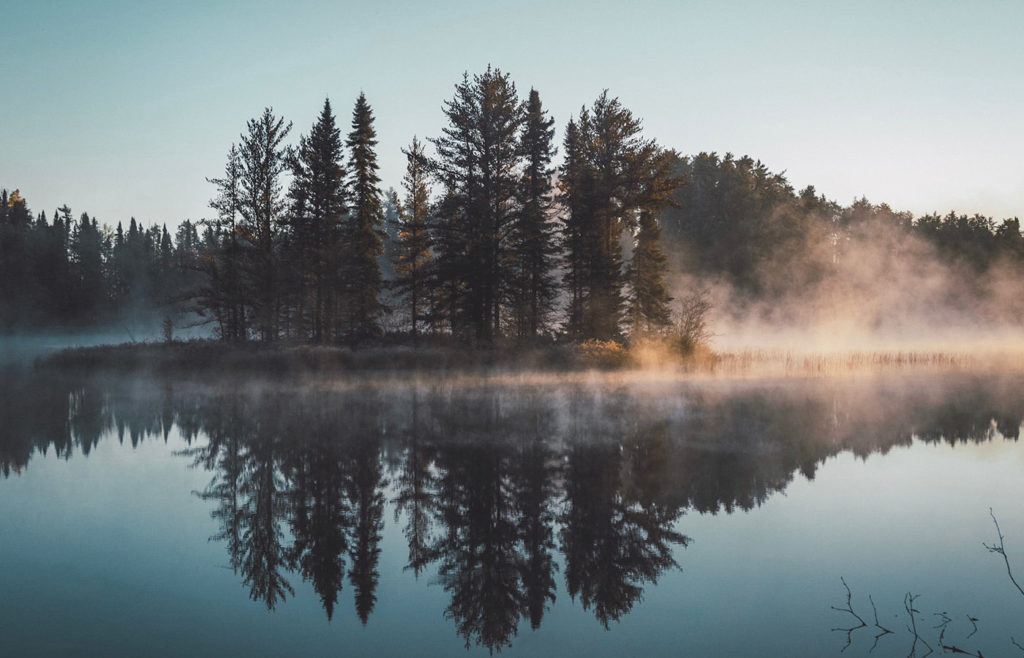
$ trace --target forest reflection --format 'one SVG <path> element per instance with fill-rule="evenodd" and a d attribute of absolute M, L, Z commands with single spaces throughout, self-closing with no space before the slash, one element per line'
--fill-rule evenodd
<path fill-rule="evenodd" d="M 387 521 L 400 527 L 408 547 L 405 569 L 443 587 L 448 601 L 444 613 L 467 644 L 496 649 L 509 645 L 523 622 L 537 629 L 560 592 L 578 601 L 605 627 L 628 613 L 668 569 L 676 568 L 690 539 L 682 530 L 684 512 L 716 513 L 752 509 L 800 475 L 811 479 L 824 459 L 846 449 L 862 457 L 913 442 L 984 442 L 998 435 L 1017 439 L 1024 405 L 1012 384 L 998 379 L 880 380 L 858 384 L 815 382 L 774 387 L 762 384 L 688 386 L 643 384 L 499 385 L 482 381 L 353 386 L 199 385 L 170 380 L 62 379 L 25 374 L 0 383 L 0 469 L 5 477 L 23 472 L 35 452 L 88 455 L 104 436 L 129 444 L 167 437 L 175 427 L 189 446 L 177 454 L 211 473 L 210 485 L 195 494 L 210 504 L 216 534 L 252 599 L 272 610 L 293 594 L 296 578 L 310 583 L 331 619 L 346 590 L 357 617 L 366 624 L 377 602 L 382 535 Z"/>

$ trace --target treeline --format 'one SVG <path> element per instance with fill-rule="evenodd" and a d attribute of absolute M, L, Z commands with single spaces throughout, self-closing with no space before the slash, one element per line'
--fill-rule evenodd
<path fill-rule="evenodd" d="M 711 153 L 683 156 L 643 136 L 639 119 L 606 92 L 568 121 L 560 144 L 562 165 L 555 169 L 555 128 L 535 89 L 522 98 L 508 74 L 491 68 L 476 76 L 465 75 L 443 107 L 446 122 L 439 137 L 409 143 L 400 193 L 380 185 L 373 111 L 364 95 L 357 98 L 348 131 L 343 135 L 329 101 L 294 147 L 286 143 L 292 127 L 269 108 L 251 122 L 228 154 L 223 176 L 214 179 L 213 219 L 183 223 L 174 236 L 158 227 L 105 228 L 84 214 L 76 221 L 65 205 L 48 221 L 44 212 L 34 219 L 18 192 L 4 198 L 0 215 L 0 328 L 96 324 L 150 306 L 212 325 L 218 337 L 228 341 L 355 342 L 387 333 L 444 335 L 485 344 L 501 337 L 529 341 L 540 337 L 613 340 L 680 330 L 708 307 L 693 296 L 701 281 L 725 282 L 739 303 L 815 295 L 824 288 L 838 300 L 837 285 L 863 285 L 860 268 L 914 258 L 943 265 L 961 298 L 934 302 L 958 305 L 965 297 L 984 298 L 989 273 L 1024 275 L 1024 243 L 1018 221 L 956 214 L 915 217 L 861 199 L 846 208 L 808 188 L 796 192 L 785 177 L 751 158 Z M 670 275 L 688 275 L 685 286 Z"/>
<path fill-rule="evenodd" d="M 529 340 L 558 330 L 574 338 L 616 339 L 628 332 L 664 330 L 670 323 L 669 297 L 664 280 L 665 256 L 660 252 L 656 218 L 682 180 L 669 171 L 675 155 L 641 136 L 640 121 L 605 93 L 569 123 L 564 144 L 566 159 L 554 186 L 554 127 L 535 89 L 523 101 L 509 75 L 490 68 L 479 76 L 465 76 L 443 108 L 447 123 L 439 137 L 432 139 L 433 157 L 416 137 L 404 152 L 408 161 L 401 194 L 383 194 L 378 176 L 373 112 L 363 95 L 358 98 L 344 142 L 329 102 L 294 150 L 282 144 L 291 126 L 266 109 L 230 151 L 224 177 L 215 179 L 217 217 L 211 224 L 215 245 L 206 260 L 208 281 L 196 309 L 214 318 L 222 338 L 325 342 L 358 340 L 381 334 L 384 312 L 391 310 L 413 336 L 427 331 L 485 343 L 503 336 Z M 386 255 L 392 274 L 385 287 L 380 265 Z M 624 242 L 633 244 L 631 261 L 624 265 Z M 384 206 L 394 209 L 389 237 Z M 571 300 L 560 314 L 562 295 Z"/>
<path fill-rule="evenodd" d="M 0 330 L 10 331 L 21 328 L 56 327 L 80 328 L 137 318 L 159 306 L 170 312 L 184 301 L 200 282 L 197 265 L 204 251 L 196 225 L 187 220 L 178 227 L 173 238 L 165 225 L 145 227 L 132 218 L 126 230 L 120 222 L 113 230 L 83 212 L 76 219 L 67 204 L 58 208 L 49 219 L 43 210 L 34 217 L 19 191 L 0 190 Z"/>
<path fill-rule="evenodd" d="M 917 217 L 862 198 L 845 207 L 817 193 L 812 185 L 796 192 L 783 174 L 771 172 L 766 165 L 747 156 L 736 158 L 732 154 L 702 153 L 674 161 L 672 173 L 686 182 L 673 193 L 672 202 L 659 217 L 667 250 L 673 255 L 680 272 L 707 279 L 725 280 L 737 295 L 748 300 L 772 300 L 809 293 L 829 277 L 869 265 L 876 266 L 888 285 L 898 284 L 896 273 L 886 271 L 886 261 L 895 256 L 918 266 L 939 264 L 962 281 L 997 271 L 1019 277 L 1024 273 L 1024 242 L 1017 217 L 998 222 L 989 217 L 951 212 L 945 215 L 931 214 Z"/>
<path fill-rule="evenodd" d="M 208 319 L 225 341 L 351 342 L 377 336 L 387 329 L 418 335 L 426 332 L 486 343 L 502 336 L 526 340 L 557 333 L 576 338 L 618 339 L 629 333 L 661 331 L 670 325 L 669 295 L 664 280 L 665 258 L 658 245 L 657 216 L 681 181 L 669 171 L 675 156 L 641 135 L 640 121 L 606 92 L 569 123 L 564 144 L 567 157 L 555 186 L 553 122 L 533 89 L 524 101 L 508 75 L 490 67 L 482 75 L 465 76 L 443 108 L 447 123 L 439 137 L 430 139 L 434 155 L 416 137 L 405 151 L 407 167 L 400 194 L 382 191 L 378 170 L 373 112 L 364 95 L 356 101 L 349 132 L 342 136 L 329 101 L 295 148 L 284 143 L 292 126 L 267 108 L 230 149 L 223 177 L 215 178 L 214 219 L 184 224 L 176 239 L 154 229 L 124 238 L 84 218 L 80 228 L 63 219 L 54 229 L 42 217 L 32 222 L 23 201 L 11 202 L 3 223 L 5 252 L 24 254 L 24 258 L 4 258 L 3 269 L 17 272 L 10 282 L 31 278 L 34 267 L 50 271 L 49 261 L 62 259 L 70 282 L 29 290 L 13 283 L 5 291 L 5 326 L 98 322 L 115 315 L 127 299 L 147 298 Z M 23 252 L 20 245 L 32 231 L 69 235 L 53 254 Z M 138 267 L 121 279 L 121 243 L 139 245 Z M 48 307 L 67 294 L 75 310 L 51 312 Z"/>

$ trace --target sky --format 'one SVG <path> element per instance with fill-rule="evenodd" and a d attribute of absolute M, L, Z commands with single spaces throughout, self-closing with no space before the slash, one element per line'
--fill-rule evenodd
<path fill-rule="evenodd" d="M 205 178 L 221 175 L 229 146 L 266 105 L 293 123 L 291 140 L 308 131 L 327 96 L 346 132 L 356 97 L 362 90 L 375 111 L 382 185 L 399 187 L 405 163 L 400 150 L 413 139 L 438 136 L 444 123 L 442 108 L 464 72 L 479 73 L 491 64 L 510 74 L 524 98 L 533 86 L 556 121 L 559 144 L 567 120 L 606 89 L 643 120 L 645 135 L 685 154 L 711 151 L 747 154 L 784 173 L 796 190 L 808 185 L 844 205 L 861 196 L 918 214 L 954 210 L 1003 218 L 1024 215 L 1024 42 L 1020 39 L 1024 2 L 865 1 L 851 2 L 520 1 L 342 2 L 70 0 L 0 0 L 0 188 L 19 188 L 32 210 L 51 212 L 62 203 L 112 226 L 133 216 L 148 225 L 212 216 L 207 203 L 215 191 Z"/>

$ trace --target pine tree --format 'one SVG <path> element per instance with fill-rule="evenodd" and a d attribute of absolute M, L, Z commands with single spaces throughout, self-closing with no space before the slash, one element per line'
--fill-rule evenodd
<path fill-rule="evenodd" d="M 544 111 L 537 90 L 531 89 L 525 112 L 521 143 L 524 165 L 519 191 L 519 212 L 512 235 L 514 264 L 511 284 L 516 332 L 519 337 L 534 337 L 546 324 L 556 293 L 556 283 L 551 271 L 556 253 L 555 228 L 549 210 L 552 188 L 550 163 L 555 151 L 553 144 L 554 120 Z"/>
<path fill-rule="evenodd" d="M 454 99 L 445 102 L 444 111 L 450 124 L 442 129 L 442 136 L 431 140 L 438 153 L 437 158 L 430 161 L 429 166 L 432 175 L 442 186 L 442 195 L 437 204 L 437 220 L 432 222 L 431 239 L 436 256 L 430 267 L 432 298 L 430 313 L 431 323 L 435 329 L 446 328 L 453 336 L 468 337 L 472 329 L 469 272 L 473 269 L 471 242 L 473 238 L 472 221 L 476 214 L 478 175 L 473 146 L 474 118 L 474 102 L 472 85 L 466 72 L 461 83 L 456 85 Z"/>
<path fill-rule="evenodd" d="M 245 249 L 246 279 L 244 283 L 248 296 L 252 301 L 260 337 L 265 342 L 274 341 L 278 335 L 278 288 L 277 255 L 275 251 L 284 205 L 281 195 L 281 177 L 287 166 L 289 150 L 282 142 L 291 128 L 291 123 L 286 125 L 283 118 L 275 117 L 270 107 L 266 108 L 261 116 L 248 122 L 248 133 L 243 135 L 239 149 L 239 159 L 241 171 L 239 182 L 239 212 L 241 219 L 238 227 L 247 244 Z"/>
<path fill-rule="evenodd" d="M 563 142 L 565 157 L 560 173 L 559 188 L 559 201 L 566 211 L 562 233 L 562 242 L 565 259 L 564 287 L 568 288 L 569 298 L 564 329 L 569 336 L 581 340 L 584 336 L 584 303 L 589 289 L 587 285 L 587 267 L 589 260 L 586 238 L 592 235 L 590 225 L 591 215 L 587 210 L 587 203 L 591 195 L 592 180 L 585 158 L 580 130 L 575 120 L 570 119 Z"/>
<path fill-rule="evenodd" d="M 217 187 L 217 196 L 208 203 L 219 215 L 210 226 L 210 233 L 206 241 L 206 255 L 204 262 L 209 286 L 200 289 L 195 302 L 199 313 L 211 312 L 216 320 L 221 338 L 236 342 L 245 340 L 248 336 L 247 307 L 249 303 L 242 279 L 242 248 L 239 225 L 241 213 L 241 189 L 242 165 L 238 148 L 233 143 L 229 150 L 223 178 L 206 179 Z"/>
<path fill-rule="evenodd" d="M 652 140 L 642 140 L 640 121 L 605 91 L 590 107 L 582 109 L 577 122 L 571 122 L 566 138 L 566 159 L 562 169 L 562 200 L 569 214 L 564 235 L 569 271 L 567 278 L 572 292 L 569 321 L 569 332 L 581 338 L 615 339 L 620 337 L 624 303 L 623 288 L 625 281 L 622 265 L 622 238 L 625 230 L 633 230 L 643 211 L 654 212 L 665 204 L 672 191 L 681 185 L 681 179 L 671 177 L 668 172 L 669 160 Z"/>
<path fill-rule="evenodd" d="M 502 308 L 507 305 L 511 262 L 511 232 L 518 210 L 517 196 L 521 153 L 518 136 L 523 120 L 523 109 L 510 76 L 488 66 L 485 73 L 475 76 L 471 83 L 467 74 L 444 110 L 450 124 L 434 142 L 438 155 L 430 167 L 445 190 L 439 206 L 438 242 L 445 267 L 437 272 L 449 289 L 450 319 L 453 333 L 470 333 L 476 338 L 486 342 L 501 334 Z"/>
<path fill-rule="evenodd" d="M 343 164 L 343 145 L 329 101 L 325 99 L 323 108 L 309 135 L 302 137 L 291 164 L 294 177 L 289 193 L 291 204 L 289 219 L 292 241 L 291 265 L 297 269 L 298 288 L 295 292 L 302 336 L 319 343 L 328 340 L 337 334 L 337 291 L 342 283 L 339 275 L 343 222 L 347 209 L 346 173 Z"/>
<path fill-rule="evenodd" d="M 429 204 L 426 157 L 421 143 L 414 137 L 410 148 L 403 151 L 407 159 L 406 173 L 403 179 L 403 188 L 405 192 L 405 201 L 400 205 L 396 239 L 395 270 L 396 275 L 395 289 L 408 303 L 413 338 L 418 335 L 418 324 L 423 314 L 427 292 L 427 268 L 430 257 L 430 238 L 428 232 Z"/>
<path fill-rule="evenodd" d="M 350 154 L 350 178 L 351 204 L 347 229 L 346 278 L 346 301 L 348 321 L 347 331 L 350 337 L 358 339 L 376 335 L 380 332 L 380 316 L 384 308 L 380 301 L 381 280 L 378 259 L 383 252 L 382 234 L 383 216 L 377 158 L 375 149 L 377 142 L 372 109 L 361 92 L 353 111 L 352 128 L 346 141 Z"/>

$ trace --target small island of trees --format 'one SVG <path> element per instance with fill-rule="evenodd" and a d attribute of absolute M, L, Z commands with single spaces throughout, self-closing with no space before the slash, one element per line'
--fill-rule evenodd
<path fill-rule="evenodd" d="M 644 135 L 640 120 L 606 90 L 569 120 L 556 147 L 555 126 L 535 88 L 523 96 L 507 73 L 492 67 L 477 75 L 465 74 L 443 106 L 445 123 L 438 137 L 412 140 L 403 151 L 407 167 L 399 191 L 381 186 L 373 108 L 360 93 L 344 134 L 328 98 L 310 128 L 291 146 L 292 125 L 267 107 L 228 150 L 224 173 L 208 180 L 214 187 L 211 218 L 183 222 L 174 230 L 131 220 L 111 228 L 85 213 L 76 218 L 68 205 L 33 216 L 19 190 L 0 194 L 0 330 L 9 333 L 44 328 L 114 326 L 140 316 L 163 321 L 166 336 L 185 326 L 209 326 L 217 339 L 231 343 L 356 345 L 388 338 L 418 342 L 426 337 L 468 345 L 609 342 L 669 336 L 684 354 L 707 337 L 705 281 L 727 284 L 736 303 L 783 309 L 795 297 L 825 294 L 845 300 L 864 282 L 849 274 L 862 264 L 865 243 L 890 259 L 910 255 L 941 265 L 958 286 L 935 293 L 954 306 L 961 297 L 991 300 L 993 274 L 1010 281 L 1021 276 L 1024 248 L 1018 221 L 952 214 L 915 217 L 861 199 L 846 208 L 819 195 L 812 186 L 796 192 L 784 177 L 751 158 L 705 153 L 686 157 Z M 986 306 L 983 314 L 1014 314 L 1013 303 Z"/>

